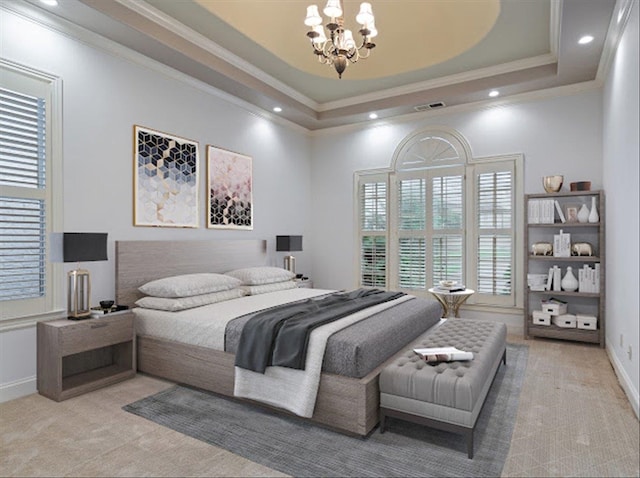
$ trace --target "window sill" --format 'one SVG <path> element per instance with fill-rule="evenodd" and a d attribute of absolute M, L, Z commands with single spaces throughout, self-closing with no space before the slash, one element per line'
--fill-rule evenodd
<path fill-rule="evenodd" d="M 7 319 L 0 321 L 0 333 L 3 332 L 31 327 L 39 322 L 61 318 L 65 316 L 65 310 L 60 309 L 45 313 L 22 317 Z"/>

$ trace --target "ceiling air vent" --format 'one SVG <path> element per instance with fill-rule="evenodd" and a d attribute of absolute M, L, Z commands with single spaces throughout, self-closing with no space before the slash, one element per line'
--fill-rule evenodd
<path fill-rule="evenodd" d="M 444 102 L 435 102 L 428 104 L 415 106 L 414 109 L 415 111 L 420 112 L 429 110 L 439 108 L 446 106 Z"/>

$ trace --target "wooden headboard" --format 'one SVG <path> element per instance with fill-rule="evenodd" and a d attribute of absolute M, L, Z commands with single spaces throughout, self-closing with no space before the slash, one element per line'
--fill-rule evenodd
<path fill-rule="evenodd" d="M 267 265 L 266 240 L 196 240 L 194 241 L 116 241 L 116 304 L 133 306 L 135 301 L 144 296 L 138 291 L 138 287 L 149 281 L 165 277 L 191 273 L 210 272 L 222 273 L 238 268 Z"/>

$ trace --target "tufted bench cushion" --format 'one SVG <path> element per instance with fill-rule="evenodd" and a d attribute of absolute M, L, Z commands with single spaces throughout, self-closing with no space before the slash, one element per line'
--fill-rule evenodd
<path fill-rule="evenodd" d="M 501 360 L 506 361 L 506 325 L 499 323 L 456 318 L 448 320 L 437 328 L 422 335 L 412 346 L 382 370 L 379 380 L 381 413 L 382 417 L 381 429 L 384 433 L 384 415 L 397 417 L 467 434 L 470 445 L 469 456 L 472 457 L 472 442 L 474 426 Z M 412 351 L 415 347 L 440 347 L 453 346 L 461 350 L 474 352 L 473 361 L 448 362 L 435 365 L 427 364 Z"/>

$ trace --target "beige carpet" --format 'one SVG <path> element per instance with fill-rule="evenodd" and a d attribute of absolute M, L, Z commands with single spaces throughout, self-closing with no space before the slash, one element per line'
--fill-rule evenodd
<path fill-rule="evenodd" d="M 139 374 L 135 379 L 62 402 L 57 403 L 36 394 L 0 404 L 0 476 L 281 476 L 279 473 L 121 410 L 122 406 L 166 388 L 172 384 Z M 614 374 L 604 350 L 590 345 L 537 339 L 524 342 L 530 346 L 528 365 L 510 452 L 502 476 L 640 476 L 639 445 L 639 424 Z M 518 337 L 509 337 L 510 342 L 522 342 Z"/>

